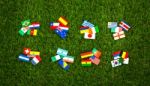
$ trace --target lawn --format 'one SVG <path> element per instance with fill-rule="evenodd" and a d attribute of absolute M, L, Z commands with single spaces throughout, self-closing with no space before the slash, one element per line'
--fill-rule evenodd
<path fill-rule="evenodd" d="M 150 60 L 149 56 L 150 41 L 149 39 L 150 35 L 149 27 L 150 28 L 150 0 L 0 0 L 0 21 L 1 19 L 0 28 L 0 67 L 0 86 L 64 86 L 150 86 Z M 107 27 L 107 23 L 110 21 L 116 21 L 118 22 L 123 19 L 131 25 L 131 29 L 126 33 L 126 38 L 117 41 L 113 40 L 111 31 Z M 94 65 L 91 67 L 82 67 L 80 61 L 80 53 L 82 52 L 91 50 L 92 48 L 96 48 L 102 51 L 102 55 L 101 62 L 98 66 Z M 75 63 L 70 65 L 69 71 L 65 71 L 59 66 L 57 62 L 51 62 L 51 56 L 55 56 L 57 48 L 61 48 L 65 49 L 69 51 L 69 55 L 75 56 Z M 70 29 L 67 37 L 64 41 L 59 37 L 51 30 L 49 28 L 49 21 L 56 21 L 60 16 L 64 16 L 69 22 Z M 20 22 L 27 19 L 31 19 L 31 21 L 38 21 L 41 23 L 41 27 L 36 37 L 26 36 L 21 37 L 18 33 L 20 26 Z M 41 53 L 42 62 L 35 66 L 29 63 L 19 62 L 18 59 L 18 55 L 22 53 L 24 47 L 28 47 L 34 50 L 39 50 Z M 99 26 L 100 32 L 96 34 L 96 40 L 85 40 L 80 33 L 79 28 L 84 20 L 88 20 L 94 24 Z M 129 55 L 130 61 L 128 65 L 124 65 L 114 68 L 111 67 L 112 53 L 117 50 L 121 50 L 128 51 Z"/>

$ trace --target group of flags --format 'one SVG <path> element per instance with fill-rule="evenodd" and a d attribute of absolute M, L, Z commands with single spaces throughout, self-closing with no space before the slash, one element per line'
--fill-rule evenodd
<path fill-rule="evenodd" d="M 112 67 L 116 67 L 121 65 L 124 64 L 128 64 L 129 63 L 129 59 L 128 52 L 122 51 L 117 51 L 113 53 L 113 60 L 111 62 Z"/>
<path fill-rule="evenodd" d="M 50 22 L 50 28 L 52 31 L 53 29 L 55 33 L 63 39 L 65 39 L 67 35 L 69 28 L 70 27 L 66 25 L 68 25 L 68 21 L 63 17 L 61 17 L 56 21 L 58 22 Z"/>
<path fill-rule="evenodd" d="M 20 54 L 18 58 L 20 61 L 26 62 L 30 62 L 30 60 L 33 65 L 34 65 L 38 64 L 41 60 L 40 53 L 39 51 L 31 51 L 31 49 L 29 48 L 24 48 L 23 53 L 24 54 Z"/>
<path fill-rule="evenodd" d="M 125 34 L 124 31 L 128 31 L 130 27 L 125 21 L 121 21 L 118 26 L 117 23 L 118 22 L 108 22 L 108 28 L 110 28 L 112 33 L 113 33 L 114 40 L 119 40 L 117 39 L 125 38 Z"/>
<path fill-rule="evenodd" d="M 96 33 L 100 32 L 99 31 L 99 27 L 94 25 L 94 24 L 91 23 L 86 20 L 84 20 L 81 27 L 80 28 L 80 34 L 84 34 L 84 38 L 87 39 L 95 39 L 96 37 Z"/>
<path fill-rule="evenodd" d="M 58 61 L 58 63 L 64 70 L 68 70 L 70 66 L 69 67 L 68 63 L 74 63 L 74 57 L 73 56 L 69 56 L 68 53 L 68 51 L 60 48 L 58 48 L 56 54 L 58 55 L 54 55 L 56 56 L 51 57 L 52 62 L 54 62 Z"/>
<path fill-rule="evenodd" d="M 19 30 L 19 34 L 22 36 L 24 36 L 26 32 L 27 35 L 36 36 L 37 34 L 37 29 L 41 28 L 40 27 L 40 23 L 38 22 L 32 22 L 32 24 L 30 20 L 26 20 L 21 22 L 22 26 L 23 27 Z"/>
<path fill-rule="evenodd" d="M 81 56 L 82 61 L 81 59 L 81 65 L 84 66 L 92 66 L 92 63 L 96 65 L 98 65 L 100 62 L 101 52 L 95 48 L 93 48 L 92 51 L 85 52 L 80 54 Z"/>

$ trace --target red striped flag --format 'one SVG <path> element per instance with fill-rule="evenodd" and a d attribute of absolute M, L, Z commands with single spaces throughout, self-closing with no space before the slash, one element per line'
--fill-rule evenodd
<path fill-rule="evenodd" d="M 119 23 L 120 28 L 121 26 L 125 31 L 129 31 L 128 30 L 130 27 L 126 22 L 122 21 Z"/>

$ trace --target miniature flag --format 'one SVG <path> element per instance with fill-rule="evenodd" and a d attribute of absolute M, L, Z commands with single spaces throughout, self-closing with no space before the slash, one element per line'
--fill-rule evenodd
<path fill-rule="evenodd" d="M 94 25 L 86 20 L 84 20 L 84 23 L 83 21 L 82 26 L 87 26 L 91 28 L 95 26 Z"/>
<path fill-rule="evenodd" d="M 117 40 L 125 37 L 124 31 L 123 31 L 113 34 L 114 40 Z"/>
<path fill-rule="evenodd" d="M 69 27 L 67 26 L 60 26 L 57 28 L 61 28 L 59 29 L 67 31 L 69 30 Z"/>
<path fill-rule="evenodd" d="M 112 67 L 116 67 L 122 65 L 119 61 L 118 59 L 116 60 L 111 61 Z"/>
<path fill-rule="evenodd" d="M 128 30 L 130 27 L 126 22 L 122 21 L 119 23 L 120 28 L 121 26 L 125 31 L 129 31 Z"/>
<path fill-rule="evenodd" d="M 123 52 L 121 56 L 123 59 L 128 58 L 128 52 Z"/>
<path fill-rule="evenodd" d="M 25 55 L 29 55 L 31 50 L 29 49 L 31 48 L 24 48 L 24 52 L 23 52 Z"/>
<path fill-rule="evenodd" d="M 120 27 L 115 27 L 111 29 L 111 32 L 121 32 L 122 30 L 122 28 Z"/>
<path fill-rule="evenodd" d="M 38 55 L 39 57 L 40 53 L 41 52 L 36 51 L 30 51 L 30 55 Z"/>
<path fill-rule="evenodd" d="M 22 54 L 20 54 L 18 58 L 19 60 L 25 62 L 29 62 L 30 58 L 29 60 L 29 57 Z"/>
<path fill-rule="evenodd" d="M 68 70 L 69 69 L 69 65 L 61 59 L 61 60 L 58 61 L 58 63 L 64 70 Z"/>
<path fill-rule="evenodd" d="M 91 52 L 85 52 L 80 54 L 82 59 L 85 58 L 93 56 L 93 53 Z"/>
<path fill-rule="evenodd" d="M 125 58 L 123 61 L 123 64 L 129 64 L 129 58 Z"/>
<path fill-rule="evenodd" d="M 95 48 L 94 49 L 93 47 L 92 52 L 96 58 L 100 58 L 101 56 L 101 52 L 99 51 Z"/>
<path fill-rule="evenodd" d="M 30 29 L 36 29 L 34 28 L 39 29 L 40 27 L 40 23 L 38 22 L 34 22 L 30 25 L 29 26 Z"/>
<path fill-rule="evenodd" d="M 111 28 L 109 29 L 116 27 L 117 27 L 117 22 L 108 22 L 108 28 Z"/>
<path fill-rule="evenodd" d="M 25 27 L 30 25 L 30 20 L 24 20 L 26 21 L 22 21 L 21 23 L 23 27 Z"/>
<path fill-rule="evenodd" d="M 57 26 L 57 28 L 60 24 L 61 23 L 55 22 L 50 22 L 50 26 Z"/>
<path fill-rule="evenodd" d="M 36 36 L 37 34 L 37 30 L 36 29 L 32 29 L 30 33 L 32 36 Z"/>
<path fill-rule="evenodd" d="M 60 55 L 56 55 L 56 56 L 51 57 L 52 62 L 53 62 L 57 61 L 61 59 Z"/>
<path fill-rule="evenodd" d="M 60 48 L 59 48 L 57 50 L 57 54 L 65 57 L 66 55 L 67 57 L 68 51 Z"/>
<path fill-rule="evenodd" d="M 23 27 L 19 30 L 19 33 L 22 37 L 29 29 L 29 27 Z"/>
<path fill-rule="evenodd" d="M 65 26 L 69 23 L 68 22 L 65 18 L 61 17 L 58 19 L 58 22 Z"/>
<path fill-rule="evenodd" d="M 123 51 L 117 51 L 113 53 L 114 58 L 116 56 L 121 56 L 122 52 Z"/>
<path fill-rule="evenodd" d="M 94 32 L 93 34 L 85 33 L 84 35 L 85 40 L 86 39 L 95 39 L 96 35 Z"/>
<path fill-rule="evenodd" d="M 100 59 L 99 59 L 94 56 L 95 57 L 91 57 L 90 59 L 93 64 L 98 65 L 100 63 Z"/>
<path fill-rule="evenodd" d="M 67 35 L 66 32 L 67 31 L 61 30 L 56 29 L 55 32 L 58 36 L 59 34 L 59 38 L 60 37 L 63 39 L 65 39 Z"/>
<path fill-rule="evenodd" d="M 40 56 L 35 56 L 31 61 L 32 64 L 34 65 L 38 64 L 41 60 Z"/>
<path fill-rule="evenodd" d="M 74 57 L 70 56 L 65 56 L 67 57 L 63 57 L 63 61 L 65 62 L 72 63 L 74 62 Z"/>
<path fill-rule="evenodd" d="M 87 59 L 88 60 L 82 60 L 81 62 L 82 66 L 91 66 L 92 64 L 91 65 L 91 60 Z"/>

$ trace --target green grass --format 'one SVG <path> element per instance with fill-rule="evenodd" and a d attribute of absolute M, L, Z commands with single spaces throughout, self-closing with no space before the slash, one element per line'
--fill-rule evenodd
<path fill-rule="evenodd" d="M 149 38 L 150 32 L 149 30 L 150 26 L 150 13 L 149 0 L 0 0 L 0 21 L 1 19 L 0 28 L 0 78 L 0 86 L 33 86 L 31 85 L 39 86 L 56 86 L 60 85 L 65 86 L 149 86 L 150 74 L 150 61 L 149 46 L 150 42 Z M 70 64 L 70 68 L 67 72 L 58 66 L 58 62 L 54 63 L 50 61 L 50 57 L 55 55 L 57 48 L 61 48 L 69 50 L 69 55 L 75 56 L 75 64 Z M 126 38 L 116 41 L 113 40 L 111 31 L 107 27 L 107 22 L 112 21 L 116 21 L 118 22 L 123 19 L 131 25 L 131 29 L 126 33 Z M 86 51 L 93 49 L 91 48 L 96 48 L 102 51 L 102 55 L 101 62 L 98 66 L 94 65 L 91 67 L 86 68 L 81 66 L 80 61 L 80 53 Z M 64 16 L 69 22 L 70 29 L 68 34 L 67 39 L 63 40 L 57 36 L 54 32 L 50 30 L 48 25 L 50 21 L 56 21 L 60 16 Z M 21 21 L 25 20 L 27 19 L 31 19 L 31 21 L 37 21 L 41 22 L 41 28 L 39 32 L 37 37 L 25 36 L 21 37 L 18 33 Z M 42 62 L 35 66 L 29 63 L 22 63 L 17 60 L 19 54 L 22 53 L 24 47 L 28 47 L 34 50 L 39 50 L 41 53 Z M 83 39 L 83 35 L 79 34 L 79 28 L 81 24 L 84 19 L 88 20 L 96 25 L 100 26 L 100 33 L 96 34 L 96 40 L 87 40 Z M 129 52 L 130 60 L 129 65 L 124 65 L 116 68 L 112 68 L 110 62 L 112 59 L 111 53 L 118 50 L 124 50 Z"/>

